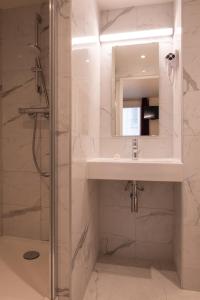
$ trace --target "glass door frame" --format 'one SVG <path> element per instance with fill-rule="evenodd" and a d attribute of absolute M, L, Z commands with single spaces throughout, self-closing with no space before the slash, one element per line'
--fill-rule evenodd
<path fill-rule="evenodd" d="M 57 211 L 57 185 L 56 183 L 57 177 L 56 156 L 57 158 L 56 141 L 56 80 L 56 34 L 57 30 L 56 13 L 56 0 L 49 0 L 49 69 L 50 91 L 50 167 L 51 171 L 50 186 L 50 222 L 49 226 L 50 230 L 50 263 L 49 261 L 50 271 L 49 281 L 50 289 L 50 299 L 55 300 L 57 296 L 57 259 L 56 251 L 57 239 L 56 229 Z"/>

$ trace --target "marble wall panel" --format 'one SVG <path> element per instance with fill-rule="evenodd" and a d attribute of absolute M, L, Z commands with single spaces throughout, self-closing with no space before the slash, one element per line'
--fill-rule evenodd
<path fill-rule="evenodd" d="M 3 222 L 3 233 L 10 235 L 27 237 L 28 238 L 41 239 L 43 235 L 42 232 L 45 232 L 45 240 L 47 240 L 48 232 L 49 228 L 46 209 L 49 205 L 49 196 L 48 192 L 42 193 L 42 185 L 40 176 L 37 172 L 34 165 L 32 155 L 33 119 L 27 116 L 20 115 L 18 111 L 19 107 L 41 106 L 45 106 L 44 97 L 36 94 L 34 75 L 31 69 L 34 65 L 35 55 L 32 51 L 29 45 L 34 43 L 35 15 L 38 12 L 42 17 L 42 22 L 40 28 L 40 44 L 42 52 L 41 59 L 44 70 L 46 83 L 48 88 L 48 84 L 49 28 L 49 17 L 48 2 L 41 5 L 25 7 L 21 7 L 3 10 L 1 16 L 1 76 L 2 80 L 1 99 L 1 112 L 2 116 L 1 121 L 1 155 L 2 163 L 1 167 L 3 188 L 2 188 Z M 49 143 L 48 139 L 49 131 L 49 121 L 44 119 L 39 119 L 36 138 L 37 158 L 40 165 L 47 171 L 49 170 Z M 46 211 L 43 211 L 43 202 L 45 202 Z M 46 196 L 46 200 L 41 198 Z"/>
<path fill-rule="evenodd" d="M 173 200 L 174 190 L 174 184 L 170 183 L 148 182 L 140 182 L 139 185 L 145 189 L 139 193 L 139 213 L 131 213 L 131 203 L 129 191 L 124 190 L 128 182 L 120 181 L 102 181 L 100 184 L 100 244 L 100 255 L 110 257 L 112 254 L 115 258 L 122 259 L 142 259 L 160 262 L 166 262 L 173 263 L 173 248 L 174 226 L 174 204 Z"/>
<path fill-rule="evenodd" d="M 3 208 L 3 215 L 2 213 L 3 221 L 3 234 L 13 236 L 34 239 L 40 239 L 40 226 L 41 210 L 40 201 L 35 201 L 29 207 L 27 204 L 23 206 L 23 205 L 17 206 L 19 205 L 4 205 Z"/>
<path fill-rule="evenodd" d="M 168 77 L 165 59 L 166 54 L 172 51 L 173 47 L 173 43 L 172 39 L 167 41 L 160 41 L 159 46 L 160 68 L 160 119 L 159 123 L 160 127 L 160 132 L 158 137 L 153 137 L 149 138 L 143 137 L 139 137 L 139 141 L 140 157 L 149 157 L 156 158 L 173 157 L 173 88 Z M 101 45 L 101 123 L 100 150 L 100 155 L 103 157 L 113 157 L 116 153 L 123 157 L 131 157 L 131 138 L 125 137 L 114 137 L 113 126 L 113 121 L 114 123 L 112 112 L 113 111 L 112 104 L 112 49 L 113 45 L 109 43 Z M 151 29 L 166 27 L 173 27 L 173 4 L 165 4 L 163 5 L 158 5 L 137 7 L 133 7 L 121 10 L 107 11 L 101 13 L 101 33 L 105 34 L 118 32 Z"/>
<path fill-rule="evenodd" d="M 72 94 L 72 126 L 71 130 L 72 134 L 72 226 L 72 300 L 80 300 L 83 296 L 98 254 L 98 186 L 96 182 L 88 182 L 86 170 L 86 160 L 90 157 L 98 157 L 99 153 L 100 104 L 100 56 L 99 33 L 99 19 L 96 1 L 92 0 L 87 0 L 83 3 L 79 1 L 75 0 L 72 3 Z M 82 38 L 85 43 L 78 43 L 79 38 Z"/>
<path fill-rule="evenodd" d="M 199 78 L 200 57 L 198 51 L 200 44 L 200 32 L 199 28 L 200 6 L 200 0 L 193 1 L 183 0 L 183 45 L 184 91 L 183 89 L 184 96 L 183 100 L 184 110 L 184 128 L 183 133 L 184 137 L 183 152 L 184 159 L 185 179 L 182 185 L 182 221 L 181 219 L 182 233 L 181 274 L 181 280 L 183 288 L 196 290 L 200 290 L 200 281 L 197 279 L 200 275 L 200 258 L 199 254 L 200 244 L 199 209 L 200 205 L 199 198 L 199 183 L 200 173 L 199 148 L 200 150 L 198 125 L 199 119 L 198 112 L 200 109 L 198 100 L 200 96 L 200 83 Z"/>
<path fill-rule="evenodd" d="M 163 28 L 170 27 L 173 23 L 173 6 L 170 2 L 165 4 L 152 5 L 144 6 L 134 6 L 127 8 L 122 9 L 118 9 L 111 11 L 103 11 L 101 15 L 101 33 L 106 34 L 123 32 L 134 31 Z"/>
<path fill-rule="evenodd" d="M 1 31 L 2 25 L 2 12 L 0 9 L 0 102 L 2 102 L 1 94 L 2 86 L 2 68 L 1 49 L 2 41 L 1 43 L 2 37 L 2 29 Z M 0 204 L 0 235 L 2 235 L 3 231 L 3 229 L 2 224 L 3 226 L 2 219 L 2 200 L 2 171 L 0 171 Z M 2 156 L 1 151 L 2 147 L 0 147 L 0 169 L 2 169 Z M 2 122 L 2 109 L 0 109 L 0 122 Z M 1 128 L 0 131 L 0 141 L 2 136 Z"/>

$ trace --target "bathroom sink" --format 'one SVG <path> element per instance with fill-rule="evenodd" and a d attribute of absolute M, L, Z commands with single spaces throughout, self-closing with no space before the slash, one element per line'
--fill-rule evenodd
<path fill-rule="evenodd" d="M 180 160 L 170 159 L 146 159 L 140 158 L 136 160 L 121 158 L 113 159 L 115 158 L 97 158 L 88 160 L 87 164 L 88 172 L 88 179 L 116 180 L 129 180 L 152 181 L 183 182 L 183 164 Z"/>

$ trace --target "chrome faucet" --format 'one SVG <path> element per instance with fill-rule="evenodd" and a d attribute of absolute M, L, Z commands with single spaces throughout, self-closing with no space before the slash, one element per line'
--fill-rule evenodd
<path fill-rule="evenodd" d="M 137 138 L 133 138 L 132 143 L 132 159 L 134 160 L 138 159 L 138 139 Z"/>

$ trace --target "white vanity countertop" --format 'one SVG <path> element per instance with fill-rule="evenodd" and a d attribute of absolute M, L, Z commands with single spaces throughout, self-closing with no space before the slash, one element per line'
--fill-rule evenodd
<path fill-rule="evenodd" d="M 147 159 L 139 158 L 136 160 L 121 158 L 116 159 L 112 158 L 96 158 L 94 159 L 90 159 L 87 161 L 88 175 L 88 179 L 116 180 L 128 180 L 151 181 L 156 181 L 179 182 L 183 182 L 183 164 L 180 160 L 174 159 Z"/>

